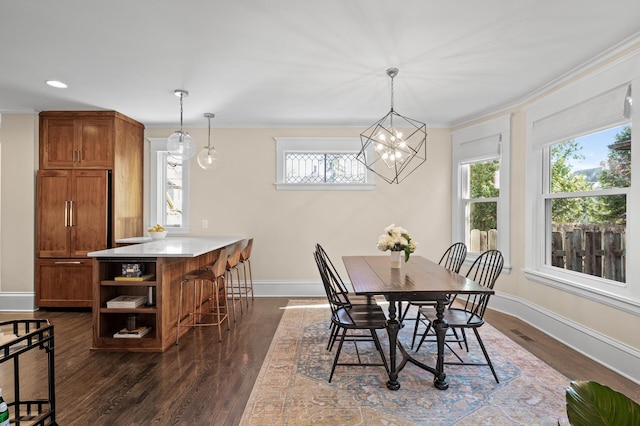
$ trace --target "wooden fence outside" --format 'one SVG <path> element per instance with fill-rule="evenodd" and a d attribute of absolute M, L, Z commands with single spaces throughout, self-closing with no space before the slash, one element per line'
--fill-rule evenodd
<path fill-rule="evenodd" d="M 473 229 L 470 233 L 469 251 L 475 253 L 481 253 L 487 250 L 492 249 L 497 249 L 497 230 L 493 229 L 488 231 L 481 231 L 477 229 Z"/>
<path fill-rule="evenodd" d="M 580 272 L 621 282 L 626 282 L 626 229 L 624 225 L 610 225 L 554 224 L 552 226 L 552 265 L 569 270 Z"/>

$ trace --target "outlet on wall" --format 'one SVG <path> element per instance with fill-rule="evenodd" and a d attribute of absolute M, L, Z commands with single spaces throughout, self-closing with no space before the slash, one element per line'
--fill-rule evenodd
<path fill-rule="evenodd" d="M 208 221 L 207 219 L 203 219 L 202 222 L 202 228 L 204 229 L 208 228 Z"/>

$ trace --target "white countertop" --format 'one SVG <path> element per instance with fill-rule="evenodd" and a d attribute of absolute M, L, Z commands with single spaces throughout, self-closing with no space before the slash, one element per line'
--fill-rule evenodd
<path fill-rule="evenodd" d="M 167 237 L 162 240 L 153 240 L 148 242 L 92 252 L 88 253 L 89 257 L 103 258 L 108 257 L 136 258 L 155 257 L 195 257 L 224 247 L 244 240 L 246 237 L 222 236 L 220 237 Z"/>

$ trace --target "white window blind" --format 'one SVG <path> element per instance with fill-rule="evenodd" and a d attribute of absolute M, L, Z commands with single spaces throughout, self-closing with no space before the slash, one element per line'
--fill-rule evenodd
<path fill-rule="evenodd" d="M 625 116 L 626 97 L 630 87 L 627 83 L 585 100 L 568 108 L 558 111 L 553 114 L 534 120 L 532 124 L 531 142 L 535 148 L 585 135 L 597 130 L 615 126 L 628 120 Z"/>

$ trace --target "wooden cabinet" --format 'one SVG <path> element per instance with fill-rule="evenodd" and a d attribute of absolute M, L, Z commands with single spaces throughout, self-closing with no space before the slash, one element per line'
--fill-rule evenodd
<path fill-rule="evenodd" d="M 36 264 L 36 296 L 38 307 L 92 307 L 92 260 L 87 258 L 81 259 L 67 259 L 37 259 Z"/>
<path fill-rule="evenodd" d="M 43 170 L 38 173 L 37 184 L 37 199 L 36 246 L 38 258 L 86 257 L 88 252 L 108 248 L 108 209 L 109 201 L 108 184 L 109 170 Z"/>
<path fill-rule="evenodd" d="M 40 113 L 40 168 L 37 181 L 36 245 L 36 306 L 63 307 L 92 306 L 92 276 L 85 266 L 91 264 L 86 253 L 113 247 L 115 239 L 141 236 L 143 232 L 143 125 L 115 111 L 49 111 Z"/>
<path fill-rule="evenodd" d="M 113 163 L 113 152 L 112 148 L 114 135 L 114 123 L 110 117 L 95 117 L 84 115 L 79 115 L 69 118 L 67 113 L 61 116 L 46 114 L 41 114 L 40 141 L 40 152 L 41 168 L 110 168 Z"/>

